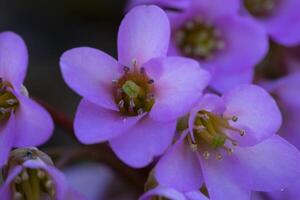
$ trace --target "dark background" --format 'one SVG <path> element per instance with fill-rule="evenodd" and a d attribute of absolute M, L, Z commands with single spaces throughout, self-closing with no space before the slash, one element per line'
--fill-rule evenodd
<path fill-rule="evenodd" d="M 124 9 L 125 1 L 119 0 L 16 0 L 0 0 L 0 32 L 10 30 L 19 34 L 25 41 L 29 50 L 29 62 L 28 71 L 25 83 L 30 95 L 46 101 L 61 111 L 65 112 L 68 116 L 73 117 L 80 99 L 81 98 L 67 87 L 62 78 L 59 67 L 59 59 L 63 52 L 74 47 L 85 46 L 91 46 L 102 50 L 115 57 L 116 57 L 116 43 L 118 27 L 124 15 Z M 62 145 L 70 142 L 69 138 L 67 138 L 57 129 L 54 137 L 47 144 L 56 145 Z"/>

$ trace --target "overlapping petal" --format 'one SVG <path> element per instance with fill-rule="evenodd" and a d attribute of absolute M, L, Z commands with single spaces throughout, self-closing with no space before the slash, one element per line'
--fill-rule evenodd
<path fill-rule="evenodd" d="M 149 117 L 145 117 L 144 119 L 140 120 L 138 124 L 133 127 L 120 136 L 114 139 L 110 140 L 110 144 L 113 150 L 120 159 L 127 164 L 133 167 L 143 167 L 147 165 L 152 161 L 154 157 L 162 154 L 167 148 L 171 144 L 175 131 L 176 125 L 176 121 L 168 122 L 161 122 L 155 121 Z"/>
<path fill-rule="evenodd" d="M 121 68 L 115 59 L 99 50 L 93 48 L 87 47 L 80 47 L 65 52 L 62 56 L 60 60 L 60 64 L 63 77 L 66 83 L 75 91 L 80 95 L 97 105 L 110 109 L 114 110 L 118 110 L 117 106 L 113 100 L 113 86 L 112 81 L 117 80 L 120 76 L 122 71 Z"/>

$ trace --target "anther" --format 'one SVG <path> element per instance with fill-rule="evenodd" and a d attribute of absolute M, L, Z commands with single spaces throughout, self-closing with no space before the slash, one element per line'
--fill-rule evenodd
<path fill-rule="evenodd" d="M 140 115 L 144 113 L 144 112 L 142 108 L 139 108 L 137 112 L 139 116 Z"/>
<path fill-rule="evenodd" d="M 240 136 L 244 136 L 246 132 L 244 132 L 246 131 L 241 129 L 240 132 Z"/>
<path fill-rule="evenodd" d="M 133 109 L 135 106 L 134 100 L 132 98 L 129 103 L 129 107 Z"/>
<path fill-rule="evenodd" d="M 206 158 L 206 160 L 210 158 L 210 153 L 208 151 L 204 151 L 203 156 L 205 160 Z"/>
<path fill-rule="evenodd" d="M 113 80 L 112 81 L 113 84 L 117 84 L 118 80 L 115 79 Z"/>
<path fill-rule="evenodd" d="M 23 181 L 27 181 L 29 178 L 29 176 L 26 170 L 24 170 L 21 175 L 21 177 Z"/>
<path fill-rule="evenodd" d="M 23 199 L 23 195 L 19 192 L 14 192 L 13 196 L 13 200 L 22 200 Z"/>
<path fill-rule="evenodd" d="M 231 142 L 233 146 L 237 146 L 238 144 L 238 142 L 234 140 L 231 141 L 233 142 Z"/>
<path fill-rule="evenodd" d="M 217 153 L 216 156 L 217 161 L 218 160 L 222 160 L 223 158 L 222 154 L 221 153 Z"/>
<path fill-rule="evenodd" d="M 124 107 L 124 102 L 125 104 L 124 100 L 120 100 L 118 104 L 119 107 L 122 108 Z"/>
<path fill-rule="evenodd" d="M 126 66 L 124 66 L 123 69 L 124 72 L 126 73 L 130 71 L 130 68 Z"/>
<path fill-rule="evenodd" d="M 14 181 L 16 184 L 20 184 L 22 182 L 22 178 L 20 176 L 16 176 L 14 180 Z"/>
<path fill-rule="evenodd" d="M 143 67 L 140 68 L 140 73 L 143 74 L 145 73 L 145 68 Z"/>
<path fill-rule="evenodd" d="M 209 116 L 205 113 L 206 114 L 197 113 L 197 117 L 201 118 L 207 121 L 208 119 L 209 121 Z"/>
<path fill-rule="evenodd" d="M 237 122 L 238 121 L 238 117 L 237 116 L 233 116 L 232 119 L 233 122 Z"/>
<path fill-rule="evenodd" d="M 38 170 L 37 175 L 40 179 L 44 178 L 45 176 L 45 172 L 41 170 Z"/>
<path fill-rule="evenodd" d="M 148 82 L 148 84 L 153 84 L 154 82 L 154 80 L 153 79 L 149 79 Z"/>
<path fill-rule="evenodd" d="M 45 186 L 49 191 L 52 187 L 53 185 L 52 179 L 51 181 L 50 179 L 46 181 Z"/>
<path fill-rule="evenodd" d="M 231 148 L 226 148 L 227 153 L 230 155 L 232 155 L 234 150 Z"/>
<path fill-rule="evenodd" d="M 147 96 L 147 100 L 151 100 L 154 99 L 154 94 L 152 93 L 148 93 Z"/>
<path fill-rule="evenodd" d="M 132 63 L 133 67 L 137 66 L 137 60 L 136 59 L 132 59 Z"/>
<path fill-rule="evenodd" d="M 193 128 L 198 131 L 200 132 L 204 130 L 205 128 L 205 126 L 201 125 L 194 125 L 194 127 Z"/>

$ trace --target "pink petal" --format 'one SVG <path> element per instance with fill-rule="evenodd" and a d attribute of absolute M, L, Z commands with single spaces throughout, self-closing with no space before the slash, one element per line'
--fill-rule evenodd
<path fill-rule="evenodd" d="M 137 6 L 130 11 L 125 17 L 122 22 L 119 28 L 118 39 L 118 54 L 119 62 L 127 67 L 131 67 L 134 59 L 137 63 L 139 67 L 140 66 L 148 61 L 152 58 L 159 57 L 163 57 L 166 55 L 169 43 L 170 33 L 170 28 L 169 21 L 167 16 L 163 10 L 156 6 Z"/>
<path fill-rule="evenodd" d="M 117 137 L 125 132 L 136 124 L 144 115 L 140 115 L 136 117 L 123 117 L 119 112 L 108 109 L 102 107 L 92 103 L 86 99 L 83 99 L 80 103 L 78 107 L 74 122 L 74 127 L 76 136 L 82 143 L 86 144 L 90 144 L 102 142 Z"/>
<path fill-rule="evenodd" d="M 28 61 L 28 53 L 26 45 L 22 38 L 18 35 L 12 32 L 7 31 L 5 32 L 0 33 L 0 77 L 5 79 L 5 80 L 10 82 L 16 87 L 18 87 L 23 83 L 26 73 Z"/>
<path fill-rule="evenodd" d="M 60 64 L 63 77 L 67 84 L 75 91 L 80 95 L 92 102 L 103 107 L 115 110 L 119 110 L 113 100 L 113 85 L 112 81 L 118 79 L 121 75 L 121 69 L 116 60 L 108 55 L 104 53 L 99 50 L 87 47 L 82 47 L 80 48 L 76 48 L 65 52 L 62 56 L 60 60 Z"/>
<path fill-rule="evenodd" d="M 121 136 L 110 141 L 110 144 L 113 150 L 120 159 L 127 164 L 132 167 L 143 167 L 147 165 L 152 161 L 154 157 L 162 154 L 171 143 L 175 132 L 176 121 L 166 123 L 158 122 L 153 120 L 149 117 L 146 117 L 134 126 Z"/>

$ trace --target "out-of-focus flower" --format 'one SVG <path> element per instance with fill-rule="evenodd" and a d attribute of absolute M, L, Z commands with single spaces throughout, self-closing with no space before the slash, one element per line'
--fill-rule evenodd
<path fill-rule="evenodd" d="M 274 96 L 276 100 L 283 115 L 283 121 L 279 134 L 288 141 L 299 149 L 300 149 L 300 130 L 299 126 L 300 116 L 299 109 L 300 111 L 300 93 L 299 89 L 300 81 L 300 72 L 296 72 L 286 76 L 277 80 L 261 84 Z M 299 181 L 296 183 L 288 186 L 287 188 L 268 193 L 259 193 L 255 195 L 258 196 L 252 199 L 255 200 L 262 196 L 270 200 L 293 200 L 300 197 L 300 183 Z M 300 178 L 298 175 L 298 179 Z"/>
<path fill-rule="evenodd" d="M 0 189 L 0 193 L 1 199 L 8 200 L 84 200 L 85 198 L 75 191 L 68 187 L 67 183 L 63 174 L 57 169 L 53 165 L 52 161 L 47 155 L 35 148 L 28 148 L 24 149 L 17 149 L 12 151 L 11 156 L 7 165 L 4 172 L 5 178 L 6 179 L 4 183 Z"/>
<path fill-rule="evenodd" d="M 62 73 L 65 81 L 71 88 L 84 97 L 79 106 L 76 115 L 74 124 L 76 136 L 82 143 L 89 144 L 108 141 L 113 150 L 121 160 L 133 167 L 141 167 L 150 163 L 154 156 L 162 154 L 171 142 L 175 131 L 176 121 L 178 117 L 185 115 L 200 98 L 203 90 L 207 85 L 210 77 L 209 73 L 199 67 L 198 63 L 190 59 L 177 57 L 166 57 L 170 32 L 169 22 L 166 14 L 158 6 L 139 6 L 129 12 L 120 25 L 118 37 L 118 61 L 103 52 L 89 47 L 75 48 L 64 53 L 60 62 Z"/>
<path fill-rule="evenodd" d="M 180 191 L 186 191 L 197 190 L 204 183 L 207 188 L 210 198 L 215 200 L 228 199 L 250 199 L 250 191 L 266 191 L 279 190 L 285 188 L 299 177 L 300 173 L 300 154 L 296 148 L 277 135 L 275 135 L 281 124 L 281 116 L 276 104 L 269 94 L 260 87 L 252 85 L 241 85 L 219 97 L 215 95 L 209 94 L 205 95 L 199 105 L 191 112 L 189 120 L 189 134 L 186 133 L 181 135 L 181 139 L 172 147 L 166 153 L 160 160 L 155 168 L 155 176 L 160 185 L 167 185 Z"/>
<path fill-rule="evenodd" d="M 158 200 L 162 199 L 177 200 L 208 200 L 208 198 L 203 195 L 200 191 L 192 191 L 183 193 L 172 188 L 168 187 L 161 186 L 157 186 L 157 187 L 147 192 L 140 197 L 139 200 Z"/>
<path fill-rule="evenodd" d="M 242 10 L 244 14 L 247 14 L 264 27 L 269 34 L 273 40 L 283 45 L 290 46 L 299 44 L 300 40 L 300 11 L 299 13 L 300 1 L 298 0 L 240 0 L 242 5 Z"/>
<path fill-rule="evenodd" d="M 239 6 L 239 1 L 235 0 L 228 0 L 225 7 L 223 0 L 186 0 L 186 5 L 178 11 L 168 11 L 172 31 L 169 52 L 170 55 L 181 55 L 193 58 L 199 61 L 201 65 L 212 73 L 212 77 L 210 85 L 219 92 L 223 92 L 231 88 L 237 84 L 247 83 L 251 83 L 255 65 L 263 59 L 268 50 L 268 40 L 266 32 L 262 27 L 252 20 L 248 18 L 242 17 L 238 14 Z M 168 2 L 169 7 L 178 7 L 176 1 L 170 0 L 166 0 L 162 2 L 153 0 L 152 3 L 156 3 L 161 6 L 164 3 Z M 141 0 L 137 3 L 148 3 L 150 2 Z"/>
<path fill-rule="evenodd" d="M 47 141 L 51 135 L 53 130 L 53 123 L 50 116 L 42 107 L 32 100 L 28 98 L 28 94 L 26 89 L 22 84 L 26 74 L 28 58 L 28 54 L 26 46 L 23 40 L 17 35 L 11 32 L 2 32 L 0 35 L 0 168 L 4 165 L 8 157 L 10 151 L 12 147 L 37 146 Z"/>

